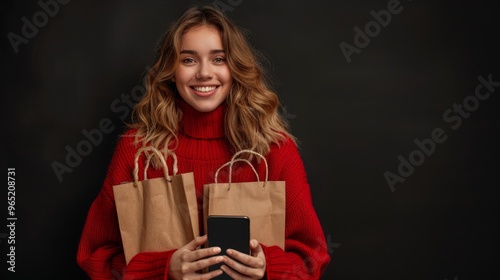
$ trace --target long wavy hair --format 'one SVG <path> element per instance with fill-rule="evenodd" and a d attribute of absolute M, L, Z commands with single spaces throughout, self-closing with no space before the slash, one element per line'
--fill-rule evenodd
<path fill-rule="evenodd" d="M 145 77 L 146 94 L 135 106 L 129 127 L 136 128 L 135 144 L 150 145 L 162 150 L 174 149 L 179 128 L 179 123 L 182 118 L 182 110 L 178 107 L 176 99 L 181 98 L 172 79 L 179 64 L 180 45 L 182 36 L 192 28 L 204 25 L 213 26 L 219 31 L 227 57 L 227 61 L 233 80 L 233 85 L 226 99 L 225 128 L 225 134 L 233 153 L 246 148 L 264 155 L 268 153 L 272 143 L 278 144 L 288 138 L 295 142 L 295 138 L 290 134 L 287 122 L 278 113 L 279 102 L 277 94 L 270 89 L 257 53 L 252 49 L 241 31 L 217 8 L 210 6 L 188 8 L 176 21 L 171 24 L 162 37 L 157 47 L 157 56 L 153 65 Z"/>

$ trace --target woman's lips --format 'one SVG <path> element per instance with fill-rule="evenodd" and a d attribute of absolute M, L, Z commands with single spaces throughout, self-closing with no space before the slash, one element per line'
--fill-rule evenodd
<path fill-rule="evenodd" d="M 192 86 L 190 87 L 193 93 L 197 95 L 202 97 L 206 97 L 210 96 L 215 93 L 217 89 L 220 86 Z"/>

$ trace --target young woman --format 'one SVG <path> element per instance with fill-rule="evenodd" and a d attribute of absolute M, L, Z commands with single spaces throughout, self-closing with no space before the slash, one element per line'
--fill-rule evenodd
<path fill-rule="evenodd" d="M 240 31 L 223 13 L 209 6 L 190 8 L 176 21 L 172 24 L 160 42 L 156 61 L 146 78 L 146 94 L 134 109 L 133 120 L 130 128 L 120 140 L 115 151 L 102 189 L 90 208 L 79 246 L 77 259 L 79 264 L 92 279 L 112 279 L 115 273 L 124 273 L 123 279 L 210 279 L 224 273 L 235 279 L 319 279 L 329 261 L 323 231 L 313 207 L 305 170 L 294 140 L 277 111 L 279 104 L 277 95 L 268 88 L 260 65 L 253 51 Z M 218 256 L 220 248 L 202 248 L 207 236 L 200 236 L 178 249 L 160 252 L 145 252 L 137 254 L 126 266 L 115 207 L 112 186 L 131 181 L 135 154 L 142 145 L 150 145 L 165 151 L 173 149 L 178 159 L 178 173 L 194 172 L 198 204 L 202 204 L 203 185 L 214 182 L 214 173 L 220 166 L 229 161 L 235 152 L 245 149 L 250 149 L 264 155 L 269 165 L 269 181 L 286 181 L 286 210 L 285 251 L 277 246 L 265 246 L 257 240 L 250 240 L 251 256 L 234 251 L 226 252 L 231 258 Z M 255 176 L 248 167 L 233 173 L 233 181 L 255 181 Z M 202 269 L 217 263 L 223 263 L 220 270 L 202 273 Z M 163 173 L 161 168 L 148 170 L 148 178 L 160 177 Z M 199 218 L 203 216 L 199 206 Z"/>

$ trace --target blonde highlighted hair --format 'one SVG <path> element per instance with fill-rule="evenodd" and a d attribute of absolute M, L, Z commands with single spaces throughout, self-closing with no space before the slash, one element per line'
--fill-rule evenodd
<path fill-rule="evenodd" d="M 181 98 L 172 79 L 179 64 L 180 45 L 182 36 L 192 28 L 204 25 L 214 26 L 220 33 L 229 68 L 233 79 L 233 85 L 226 100 L 225 129 L 225 134 L 233 152 L 245 149 L 250 149 L 263 155 L 269 153 L 271 143 L 279 144 L 288 138 L 295 142 L 295 138 L 289 133 L 287 123 L 278 113 L 279 102 L 277 94 L 269 88 L 261 65 L 255 52 L 250 46 L 241 32 L 221 11 L 211 6 L 190 8 L 177 20 L 170 25 L 158 44 L 156 60 L 145 78 L 146 94 L 135 107 L 132 116 L 132 122 L 129 127 L 137 129 L 135 144 L 150 145 L 160 149 L 175 149 L 176 136 L 179 129 L 179 123 L 182 118 L 182 111 L 176 103 L 176 98 Z"/>

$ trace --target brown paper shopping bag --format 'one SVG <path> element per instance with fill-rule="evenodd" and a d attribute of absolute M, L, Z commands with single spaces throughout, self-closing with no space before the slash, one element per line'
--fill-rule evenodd
<path fill-rule="evenodd" d="M 268 181 L 268 167 L 266 159 L 260 154 L 250 150 L 242 150 L 234 155 L 230 161 L 219 168 L 215 175 L 215 183 L 204 185 L 204 212 L 205 232 L 206 230 L 206 220 L 209 215 L 241 215 L 250 217 L 250 237 L 257 240 L 261 243 L 268 246 L 276 245 L 284 249 L 285 237 L 285 181 Z M 248 163 L 255 173 L 257 178 L 257 182 L 231 182 L 233 164 L 238 161 L 242 161 Z M 266 173 L 264 182 L 260 182 L 259 177 L 256 170 L 248 160 L 236 158 L 243 153 L 252 153 L 262 158 L 266 168 Z M 218 172 L 229 164 L 229 176 L 228 183 L 217 183 Z"/>
<path fill-rule="evenodd" d="M 173 175 L 169 176 L 167 164 L 161 152 L 152 147 L 142 147 L 135 155 L 134 182 L 113 186 L 116 207 L 125 257 L 127 264 L 138 252 L 146 252 L 163 251 L 181 247 L 199 235 L 199 230 L 197 206 L 193 173 L 177 174 L 177 159 L 174 153 L 170 152 L 174 159 Z M 147 169 L 153 156 L 159 157 L 164 173 L 164 177 L 151 179 L 147 179 Z M 138 162 L 143 152 L 147 158 L 144 170 L 144 181 L 138 181 Z"/>

